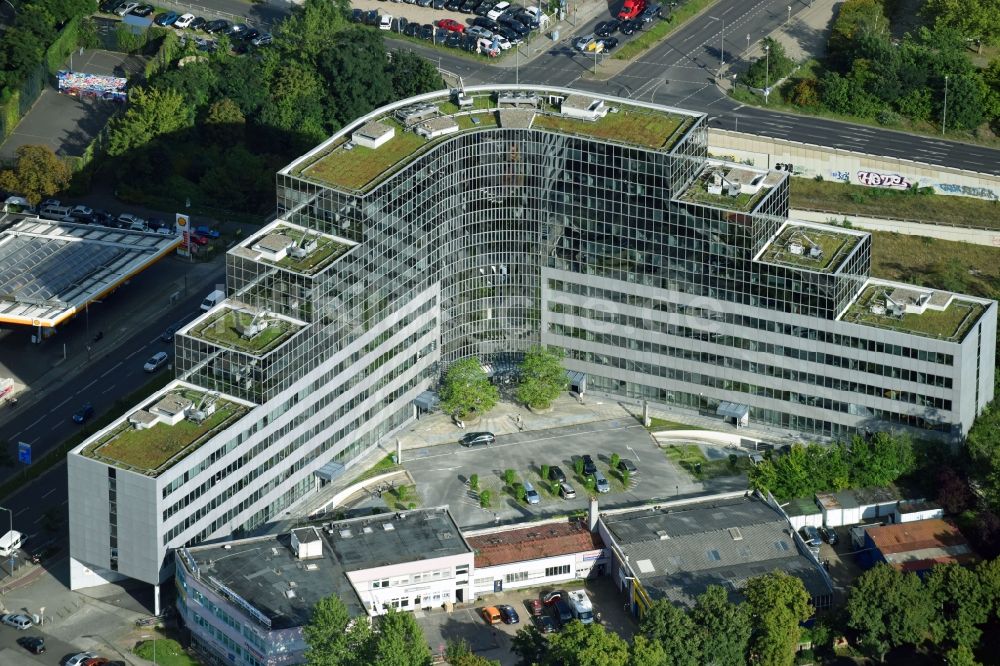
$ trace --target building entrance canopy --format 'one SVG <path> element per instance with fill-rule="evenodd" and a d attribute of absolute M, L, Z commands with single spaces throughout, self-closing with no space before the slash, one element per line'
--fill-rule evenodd
<path fill-rule="evenodd" d="M 717 411 L 717 415 L 724 417 L 727 421 L 731 419 L 737 426 L 747 426 L 749 421 L 749 405 L 724 401 L 719 404 Z"/>

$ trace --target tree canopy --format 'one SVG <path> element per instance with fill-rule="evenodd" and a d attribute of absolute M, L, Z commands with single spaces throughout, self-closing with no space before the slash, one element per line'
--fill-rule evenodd
<path fill-rule="evenodd" d="M 16 162 L 14 168 L 0 171 L 0 189 L 7 190 L 21 195 L 34 205 L 38 204 L 44 197 L 48 197 L 68 187 L 72 176 L 71 168 L 47 146 L 35 145 L 22 145 L 16 151 Z"/>
<path fill-rule="evenodd" d="M 561 366 L 565 354 L 561 349 L 533 346 L 525 354 L 520 366 L 520 381 L 517 391 L 517 398 L 529 406 L 542 409 L 547 408 L 567 388 L 568 382 L 565 369 Z"/>
<path fill-rule="evenodd" d="M 800 625 L 812 615 L 809 595 L 800 579 L 780 570 L 750 579 L 743 592 L 753 621 L 754 630 L 751 639 L 751 653 L 754 663 L 770 666 L 791 666 L 794 662 L 801 632 Z"/>
<path fill-rule="evenodd" d="M 366 617 L 352 619 L 342 601 L 334 595 L 323 599 L 314 606 L 310 621 L 303 629 L 308 646 L 306 657 L 309 666 L 431 666 L 430 649 L 412 613 L 389 610 L 387 614 L 375 619 L 376 629 L 372 628 Z M 471 660 L 466 666 L 481 666 Z"/>
<path fill-rule="evenodd" d="M 875 654 L 881 659 L 889 649 L 902 645 L 915 644 L 921 641 L 928 631 L 933 613 L 933 605 L 929 596 L 924 593 L 920 579 L 913 573 L 903 573 L 888 564 L 880 564 L 861 575 L 851 589 L 846 608 L 849 626 L 858 632 L 863 647 Z"/>
<path fill-rule="evenodd" d="M 447 413 L 461 417 L 484 414 L 494 407 L 499 399 L 498 389 L 491 384 L 479 360 L 474 357 L 458 360 L 450 366 L 445 376 L 440 395 L 442 409 Z"/>

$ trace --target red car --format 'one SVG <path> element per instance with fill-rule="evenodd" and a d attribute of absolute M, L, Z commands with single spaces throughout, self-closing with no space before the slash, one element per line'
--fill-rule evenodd
<path fill-rule="evenodd" d="M 616 17 L 621 20 L 631 20 L 636 18 L 646 7 L 646 0 L 625 0 L 621 10 Z"/>
<path fill-rule="evenodd" d="M 206 237 L 198 234 L 191 234 L 190 239 L 192 243 L 203 246 L 208 244 L 210 240 Z"/>
<path fill-rule="evenodd" d="M 465 26 L 459 22 L 453 19 L 449 19 L 442 19 L 437 22 L 437 27 L 453 32 L 460 33 L 464 33 L 465 29 Z"/>

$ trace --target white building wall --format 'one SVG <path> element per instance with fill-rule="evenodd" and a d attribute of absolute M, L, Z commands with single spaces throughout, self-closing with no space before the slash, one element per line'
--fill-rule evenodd
<path fill-rule="evenodd" d="M 474 576 L 473 589 L 476 596 L 509 590 L 542 586 L 570 580 L 587 578 L 591 574 L 591 570 L 607 562 L 603 549 L 598 549 L 581 553 L 573 553 L 512 563 L 477 568 Z"/>
<path fill-rule="evenodd" d="M 943 518 L 944 512 L 942 508 L 936 508 L 919 511 L 903 513 L 897 508 L 894 517 L 894 522 L 902 523 L 913 522 L 923 520 Z"/>
<path fill-rule="evenodd" d="M 445 557 L 419 560 L 352 572 L 346 574 L 371 616 L 386 613 L 386 605 L 401 610 L 413 610 L 417 608 L 434 608 L 458 601 L 460 596 L 465 602 L 470 600 L 469 590 L 474 566 L 474 554 L 469 552 Z"/>

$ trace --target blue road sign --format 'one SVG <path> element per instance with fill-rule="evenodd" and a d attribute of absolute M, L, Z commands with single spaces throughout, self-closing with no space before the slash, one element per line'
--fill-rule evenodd
<path fill-rule="evenodd" d="M 30 465 L 32 462 L 32 451 L 31 444 L 23 442 L 18 442 L 18 461 L 22 463 Z"/>

